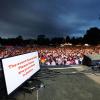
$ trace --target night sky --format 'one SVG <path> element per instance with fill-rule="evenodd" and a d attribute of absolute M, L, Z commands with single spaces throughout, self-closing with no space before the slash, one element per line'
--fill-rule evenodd
<path fill-rule="evenodd" d="M 76 36 L 78 37 L 82 36 L 87 32 L 85 31 L 91 27 L 96 27 L 100 28 L 100 18 L 99 20 L 100 14 L 100 0 L 0 0 L 0 37 L 6 38 L 10 38 L 15 37 L 19 35 L 21 35 L 25 38 L 36 38 L 36 36 L 40 34 L 44 34 L 48 37 L 63 36 L 63 37 L 68 35 L 72 36 Z"/>

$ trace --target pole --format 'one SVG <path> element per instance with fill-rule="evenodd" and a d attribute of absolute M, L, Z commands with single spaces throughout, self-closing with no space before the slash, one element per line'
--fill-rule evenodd
<path fill-rule="evenodd" d="M 39 100 L 39 92 L 38 94 L 39 90 L 37 88 L 37 100 Z"/>

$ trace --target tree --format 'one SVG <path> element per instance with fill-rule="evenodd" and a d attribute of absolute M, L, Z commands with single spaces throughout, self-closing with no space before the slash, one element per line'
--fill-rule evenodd
<path fill-rule="evenodd" d="M 90 28 L 89 31 L 88 29 L 85 35 L 84 34 L 84 38 L 83 38 L 85 43 L 94 44 L 92 45 L 99 44 L 100 44 L 100 29 L 96 28 L 98 27 L 92 27 L 94 28 Z"/>
<path fill-rule="evenodd" d="M 71 43 L 74 44 L 76 44 L 76 38 L 74 37 L 71 38 Z"/>
<path fill-rule="evenodd" d="M 47 39 L 45 35 L 38 35 L 37 40 L 37 44 L 40 45 L 49 45 L 50 41 L 48 37 Z"/>
<path fill-rule="evenodd" d="M 51 39 L 51 43 L 55 45 L 59 45 L 65 42 L 63 37 L 56 37 Z"/>
<path fill-rule="evenodd" d="M 70 37 L 68 35 L 66 38 L 66 42 L 69 43 L 70 41 Z"/>
<path fill-rule="evenodd" d="M 18 45 L 23 45 L 23 37 L 19 35 L 19 36 L 15 38 L 15 44 Z"/>

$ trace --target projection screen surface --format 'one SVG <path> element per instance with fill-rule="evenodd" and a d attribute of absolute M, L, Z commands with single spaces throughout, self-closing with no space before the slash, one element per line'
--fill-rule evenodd
<path fill-rule="evenodd" d="M 8 58 L 2 59 L 2 62 L 4 74 L 7 91 L 8 96 L 10 93 L 11 93 L 23 83 L 27 80 L 33 75 L 40 69 L 39 63 L 38 52 L 31 52 L 33 53 L 29 53 L 21 55 Z"/>

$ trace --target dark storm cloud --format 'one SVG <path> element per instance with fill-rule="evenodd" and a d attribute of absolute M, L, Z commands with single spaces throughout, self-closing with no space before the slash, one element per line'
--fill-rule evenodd
<path fill-rule="evenodd" d="M 98 18 L 100 13 L 99 8 L 100 10 L 100 5 L 99 7 L 100 1 L 98 0 L 0 0 L 0 8 L 1 6 L 0 13 L 0 35 L 3 37 L 15 37 L 19 35 L 22 35 L 26 38 L 35 37 L 39 34 L 46 34 L 46 35 L 51 37 L 56 36 L 64 36 L 68 34 L 71 36 L 75 35 L 76 36 L 80 35 L 79 36 L 83 35 L 88 28 L 92 26 L 96 26 L 99 27 L 100 25 L 100 21 L 99 23 Z"/>

